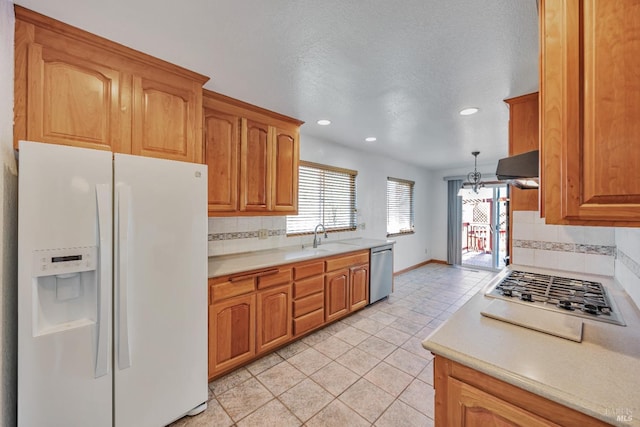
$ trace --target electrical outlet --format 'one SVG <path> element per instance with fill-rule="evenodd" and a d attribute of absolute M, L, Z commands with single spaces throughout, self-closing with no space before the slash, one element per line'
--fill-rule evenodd
<path fill-rule="evenodd" d="M 424 252 L 426 256 L 428 253 L 428 249 L 425 248 Z"/>
<path fill-rule="evenodd" d="M 363 230 L 367 229 L 366 228 L 366 222 L 365 224 L 364 222 L 360 224 L 360 228 Z"/>
<path fill-rule="evenodd" d="M 258 234 L 259 234 L 258 238 L 262 240 L 268 238 L 268 230 L 266 229 L 260 229 Z"/>

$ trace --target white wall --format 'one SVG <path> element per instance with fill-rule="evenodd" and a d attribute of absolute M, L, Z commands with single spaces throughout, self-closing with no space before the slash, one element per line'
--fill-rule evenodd
<path fill-rule="evenodd" d="M 431 258 L 443 261 L 447 261 L 447 227 L 448 205 L 448 183 L 443 179 L 446 177 L 463 177 L 473 170 L 473 162 L 471 159 L 469 167 L 434 171 L 431 172 L 432 191 L 432 199 L 430 202 L 430 211 L 429 215 L 431 224 L 431 233 L 430 248 Z M 496 164 L 479 164 L 477 170 L 481 172 L 483 179 L 494 180 Z"/>
<path fill-rule="evenodd" d="M 356 150 L 308 136 L 303 133 L 301 137 L 301 159 L 314 162 L 358 171 L 357 180 L 357 220 L 359 227 L 358 231 L 330 234 L 330 240 L 335 240 L 356 237 L 366 237 L 386 240 L 386 180 L 388 176 L 415 181 L 415 221 L 415 234 L 396 237 L 394 268 L 396 272 L 433 258 L 430 247 L 431 231 L 430 205 L 433 185 L 430 173 L 425 169 L 394 160 L 378 155 Z M 249 218 L 210 218 L 209 223 L 210 236 L 226 233 L 246 233 L 239 239 L 209 242 L 209 255 L 216 255 L 294 245 L 312 241 L 309 236 L 290 238 L 281 233 L 286 225 L 283 217 L 259 217 Z M 269 239 L 259 240 L 254 232 L 261 228 L 269 230 L 272 235 Z"/>
<path fill-rule="evenodd" d="M 1 238 L 0 253 L 0 278 L 1 282 L 0 297 L 0 382 L 1 386 L 0 403 L 0 424 L 7 427 L 16 425 L 17 319 L 17 171 L 13 147 L 13 70 L 14 66 L 13 53 L 14 23 L 13 4 L 8 0 L 0 0 L 0 167 L 0 197 L 2 204 L 0 211 L 0 234 Z"/>

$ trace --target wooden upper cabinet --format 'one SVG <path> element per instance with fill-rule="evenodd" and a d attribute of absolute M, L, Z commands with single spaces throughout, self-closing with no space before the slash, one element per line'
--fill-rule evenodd
<path fill-rule="evenodd" d="M 243 118 L 241 136 L 240 205 L 240 210 L 260 212 L 270 210 L 271 204 L 271 160 L 273 147 L 272 140 L 272 131 L 267 124 L 254 121 Z"/>
<path fill-rule="evenodd" d="M 510 113 L 509 124 L 509 156 L 511 156 L 539 149 L 539 116 L 538 93 L 534 93 L 504 100 L 509 106 Z M 529 189 L 523 190 L 512 186 L 510 189 L 510 208 L 513 211 L 536 211 L 539 209 L 538 204 L 538 190 Z"/>
<path fill-rule="evenodd" d="M 235 212 L 238 208 L 238 167 L 240 118 L 232 114 L 228 114 L 204 107 L 204 129 L 205 161 L 208 166 L 208 209 L 210 213 L 221 212 Z"/>
<path fill-rule="evenodd" d="M 289 215 L 297 213 L 299 149 L 299 128 L 302 122 L 208 90 L 204 90 L 203 102 L 204 110 L 204 120 L 205 158 L 209 168 L 209 216 Z M 212 186 L 219 187 L 212 190 Z"/>
<path fill-rule="evenodd" d="M 133 83 L 132 150 L 132 154 L 201 163 L 203 154 L 200 123 L 202 111 L 201 96 L 197 96 L 203 88 L 191 85 L 187 82 L 174 81 L 170 83 L 156 79 L 134 76 Z"/>
<path fill-rule="evenodd" d="M 285 129 L 281 128 L 274 128 L 273 167 L 273 193 L 272 198 L 274 211 L 281 211 L 289 213 L 297 213 L 298 184 L 299 146 L 298 128 Z"/>
<path fill-rule="evenodd" d="M 542 1 L 541 6 L 541 78 L 540 82 L 541 146 L 544 169 L 543 183 L 546 223 L 622 226 L 640 226 L 640 169 L 637 165 L 640 158 L 640 89 L 637 72 L 640 67 L 640 4 L 635 0 L 600 1 L 590 0 L 566 0 L 562 1 Z"/>
<path fill-rule="evenodd" d="M 15 56 L 14 146 L 18 149 L 18 141 L 22 139 L 170 159 L 193 162 L 202 162 L 202 86 L 208 78 L 83 31 L 16 5 Z"/>

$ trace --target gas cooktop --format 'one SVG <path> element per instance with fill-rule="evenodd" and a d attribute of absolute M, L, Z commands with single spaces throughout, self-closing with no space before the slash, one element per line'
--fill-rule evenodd
<path fill-rule="evenodd" d="M 599 282 L 514 270 L 487 292 L 486 296 L 508 300 L 585 318 L 621 325 L 625 324 L 619 311 L 615 305 L 615 301 L 608 295 L 604 286 Z"/>

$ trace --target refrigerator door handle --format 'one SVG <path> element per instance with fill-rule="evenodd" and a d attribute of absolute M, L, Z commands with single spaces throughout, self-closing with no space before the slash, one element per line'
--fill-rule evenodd
<path fill-rule="evenodd" d="M 128 243 L 129 221 L 131 194 L 131 188 L 126 185 L 119 185 L 117 189 L 117 242 L 117 284 L 116 288 L 117 302 L 117 336 L 116 341 L 118 348 L 117 347 L 118 368 L 121 370 L 131 367 L 131 362 L 128 325 L 128 309 L 127 305 L 128 289 Z"/>
<path fill-rule="evenodd" d="M 108 322 L 109 316 L 110 268 L 111 263 L 110 256 L 112 251 L 108 250 L 110 235 L 109 231 L 110 213 L 110 202 L 111 192 L 109 184 L 96 184 L 96 191 L 97 214 L 98 226 L 99 251 L 98 302 L 98 320 L 95 379 L 108 374 L 109 336 L 109 326 Z"/>

